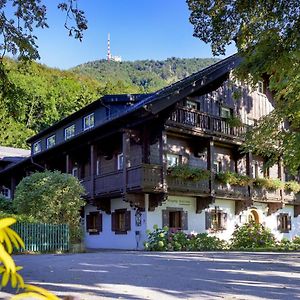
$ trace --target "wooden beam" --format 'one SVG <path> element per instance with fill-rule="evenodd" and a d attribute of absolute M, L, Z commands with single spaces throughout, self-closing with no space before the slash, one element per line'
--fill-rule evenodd
<path fill-rule="evenodd" d="M 159 147 L 160 163 L 162 167 L 161 176 L 161 183 L 164 191 L 167 192 L 167 183 L 166 179 L 167 173 L 167 135 L 165 131 L 163 129 L 159 137 Z"/>
<path fill-rule="evenodd" d="M 253 200 L 251 199 L 246 199 L 248 200 L 243 200 L 235 201 L 235 215 L 239 215 L 242 211 L 246 210 L 253 205 Z"/>
<path fill-rule="evenodd" d="M 127 189 L 127 168 L 130 167 L 130 132 L 126 130 L 125 130 L 122 135 L 122 144 L 123 162 L 123 195 L 126 195 Z"/>
<path fill-rule="evenodd" d="M 269 203 L 268 204 L 268 212 L 267 214 L 268 216 L 278 211 L 278 210 L 283 208 L 284 207 L 284 203 L 282 202 L 271 202 Z"/>
<path fill-rule="evenodd" d="M 215 203 L 215 198 L 210 196 L 206 197 L 196 197 L 196 213 L 199 214 L 205 209 L 209 207 L 209 205 Z"/>
<path fill-rule="evenodd" d="M 215 151 L 214 142 L 211 138 L 208 143 L 207 150 L 207 168 L 210 172 L 209 187 L 211 196 L 213 196 L 215 194 L 214 187 L 214 155 Z"/>
<path fill-rule="evenodd" d="M 97 152 L 95 148 L 96 148 L 92 143 L 90 146 L 90 169 L 91 187 L 91 195 L 90 195 L 93 200 L 95 193 L 95 168 L 96 154 Z"/>

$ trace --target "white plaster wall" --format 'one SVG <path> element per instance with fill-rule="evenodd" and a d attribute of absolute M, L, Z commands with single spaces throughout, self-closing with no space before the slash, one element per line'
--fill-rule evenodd
<path fill-rule="evenodd" d="M 131 208 L 129 204 L 125 202 L 121 199 L 111 199 L 111 210 L 113 211 L 116 209 L 124 209 L 131 210 L 131 230 L 126 233 L 128 234 L 115 234 L 111 229 L 111 215 L 101 211 L 99 211 L 102 215 L 102 232 L 98 235 L 90 235 L 86 230 L 86 223 L 84 219 L 84 236 L 85 246 L 88 248 L 96 248 L 119 249 L 143 249 L 143 243 L 146 238 L 145 230 L 146 232 L 146 214 L 144 211 L 142 214 L 142 226 L 137 227 L 135 223 L 135 210 Z M 96 207 L 89 205 L 85 206 L 85 216 L 90 212 L 94 211 L 98 211 Z M 136 236 L 136 230 L 141 232 L 139 240 Z M 138 241 L 138 248 L 137 245 L 137 239 Z"/>
<path fill-rule="evenodd" d="M 238 223 L 239 217 L 235 215 L 235 201 L 230 200 L 216 199 L 214 204 L 211 204 L 208 210 L 213 209 L 217 206 L 226 213 L 227 213 L 227 221 L 226 230 L 221 231 L 214 233 L 210 233 L 211 236 L 212 235 L 216 236 L 221 239 L 228 240 L 230 239 L 233 232 L 235 228 L 235 225 Z M 205 221 L 205 214 L 204 216 L 204 223 Z M 206 232 L 208 232 L 209 233 L 208 229 Z"/>
<path fill-rule="evenodd" d="M 181 208 L 188 213 L 188 229 L 184 232 L 190 232 L 194 231 L 199 233 L 205 231 L 205 215 L 203 211 L 201 214 L 196 214 L 196 199 L 193 197 L 179 196 L 175 196 L 169 195 L 168 200 L 163 203 L 162 206 L 157 207 L 153 212 L 147 212 L 147 229 L 152 230 L 154 225 L 158 225 L 158 227 L 162 228 L 162 210 L 165 210 L 167 207 L 172 208 Z"/>

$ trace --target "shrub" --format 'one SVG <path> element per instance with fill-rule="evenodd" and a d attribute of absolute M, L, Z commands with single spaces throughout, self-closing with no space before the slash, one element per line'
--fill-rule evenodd
<path fill-rule="evenodd" d="M 300 192 L 300 184 L 298 182 L 294 181 L 289 181 L 287 182 L 286 182 L 284 186 L 285 190 L 293 192 L 296 194 L 296 193 Z"/>
<path fill-rule="evenodd" d="M 168 248 L 168 239 L 167 241 L 168 235 L 168 227 L 165 227 L 161 229 L 156 225 L 154 225 L 153 228 L 154 230 L 151 232 L 149 229 L 147 232 L 148 237 L 148 241 L 144 244 L 146 250 L 153 251 L 166 251 Z"/>
<path fill-rule="evenodd" d="M 218 238 L 214 236 L 210 236 L 206 233 L 199 233 L 201 234 L 194 235 L 190 235 L 189 240 L 189 250 L 192 251 L 211 251 L 224 250 L 228 248 L 227 242 Z"/>
<path fill-rule="evenodd" d="M 185 180 L 199 181 L 210 178 L 210 171 L 208 170 L 203 169 L 194 167 L 191 167 L 187 165 L 177 165 L 179 166 L 170 167 L 168 170 L 169 177 L 170 176 L 175 178 L 179 178 Z"/>
<path fill-rule="evenodd" d="M 16 212 L 14 208 L 11 200 L 9 199 L 8 199 L 2 195 L 0 195 L 0 212 L 3 212 L 13 214 Z"/>
<path fill-rule="evenodd" d="M 300 250 L 300 245 L 296 239 L 296 243 L 295 240 L 295 239 L 291 241 L 285 238 L 284 237 L 281 241 L 276 244 L 276 249 L 280 251 L 293 251 Z"/>
<path fill-rule="evenodd" d="M 239 227 L 237 226 L 232 236 L 231 241 L 231 248 L 235 249 L 239 249 L 264 248 L 270 248 L 275 246 L 275 238 L 269 229 L 265 228 L 262 224 L 257 224 L 253 222 L 249 222 Z"/>
<path fill-rule="evenodd" d="M 181 231 L 173 232 L 169 232 L 167 226 L 162 229 L 158 228 L 156 224 L 153 231 L 148 231 L 148 240 L 145 244 L 145 249 L 151 251 L 208 251 L 223 250 L 228 248 L 226 241 L 220 239 L 214 236 L 210 236 L 206 233 L 196 234 L 187 234 Z"/>
<path fill-rule="evenodd" d="M 16 189 L 14 202 L 14 206 L 18 214 L 24 214 L 39 220 L 41 222 L 55 224 L 68 224 L 70 229 L 71 242 L 77 242 L 79 238 L 80 226 L 79 222 L 80 216 L 79 212 L 84 203 L 80 196 L 84 193 L 84 189 L 78 180 L 78 179 L 69 174 L 64 174 L 58 171 L 46 171 L 44 172 L 38 172 L 24 178 L 19 184 Z"/>

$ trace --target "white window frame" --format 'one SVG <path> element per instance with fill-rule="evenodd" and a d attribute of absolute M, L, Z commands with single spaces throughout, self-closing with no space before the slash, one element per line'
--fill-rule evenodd
<path fill-rule="evenodd" d="M 11 192 L 9 188 L 3 187 L 2 188 L 2 194 L 5 198 L 10 199 L 11 199 Z"/>
<path fill-rule="evenodd" d="M 55 146 L 56 142 L 56 135 L 55 134 L 50 136 L 46 139 L 46 148 L 48 149 L 54 146 Z M 54 138 L 54 144 L 51 145 L 49 142 L 50 140 L 51 139 Z"/>
<path fill-rule="evenodd" d="M 79 175 L 78 172 L 78 167 L 76 166 L 77 167 L 73 167 L 72 170 L 72 175 L 75 177 L 79 178 L 78 175 Z"/>
<path fill-rule="evenodd" d="M 96 162 L 96 175 L 99 176 L 100 174 L 100 159 L 97 159 Z"/>
<path fill-rule="evenodd" d="M 189 109 L 197 110 L 197 106 L 198 108 L 197 102 L 189 100 L 186 100 L 186 102 L 185 106 Z"/>
<path fill-rule="evenodd" d="M 117 170 L 123 170 L 124 162 L 124 157 L 123 153 L 121 153 L 117 155 Z"/>
<path fill-rule="evenodd" d="M 264 88 L 265 90 L 264 86 L 264 82 L 262 81 L 258 81 L 257 85 L 257 89 L 256 89 L 258 93 L 264 94 Z"/>
<path fill-rule="evenodd" d="M 83 129 L 84 131 L 94 127 L 95 122 L 94 113 L 92 113 L 88 115 L 83 118 Z M 91 121 L 91 120 L 93 120 L 92 124 Z M 86 121 L 87 119 L 87 123 Z"/>
<path fill-rule="evenodd" d="M 42 147 L 41 140 L 38 141 L 34 143 L 33 144 L 33 149 L 32 147 L 33 154 L 36 154 L 41 152 L 42 151 Z M 37 145 L 39 145 L 38 150 L 35 149 Z"/>
<path fill-rule="evenodd" d="M 168 169 L 170 167 L 174 167 L 179 165 L 180 163 L 180 156 L 178 154 L 174 154 L 168 153 L 167 156 L 167 165 Z"/>
<path fill-rule="evenodd" d="M 230 118 L 232 114 L 231 109 L 227 107 L 221 106 L 220 111 L 220 116 L 223 118 Z"/>
<path fill-rule="evenodd" d="M 64 129 L 64 139 L 67 140 L 73 137 L 74 135 L 75 137 L 75 131 L 76 129 L 75 124 L 73 124 L 69 126 Z M 74 128 L 74 130 L 72 134 L 70 136 L 70 134 L 68 135 L 67 133 L 69 128 L 70 129 L 73 128 Z"/>
<path fill-rule="evenodd" d="M 216 163 L 215 161 L 213 165 L 214 167 L 214 171 L 215 173 L 219 173 L 222 172 L 222 162 L 220 161 L 216 161 Z"/>

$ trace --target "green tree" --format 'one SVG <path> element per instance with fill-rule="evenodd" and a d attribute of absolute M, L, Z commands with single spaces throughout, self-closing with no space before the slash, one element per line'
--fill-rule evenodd
<path fill-rule="evenodd" d="M 254 1 L 232 0 L 225 1 L 213 0 L 186 0 L 191 11 L 190 21 L 194 26 L 194 35 L 210 45 L 214 54 L 224 54 L 227 45 L 235 41 L 239 54 L 243 59 L 242 63 L 236 73 L 241 79 L 246 79 L 253 84 L 262 79 L 268 81 L 270 90 L 273 94 L 276 106 L 275 111 L 263 120 L 249 137 L 246 149 L 255 151 L 268 157 L 271 164 L 283 156 L 285 164 L 293 171 L 297 171 L 300 166 L 300 77 L 299 71 L 300 63 L 300 37 L 299 33 L 300 27 L 300 9 L 298 0 L 285 1 L 261 0 Z M 286 130 L 280 130 L 284 122 Z"/>
<path fill-rule="evenodd" d="M 0 49 L 3 58 L 4 55 L 8 53 L 15 55 L 22 59 L 35 59 L 39 58 L 39 55 L 36 42 L 37 38 L 34 34 L 34 28 L 47 28 L 47 8 L 42 0 L 1 0 L 0 5 Z M 81 40 L 83 31 L 87 29 L 87 21 L 82 10 L 78 9 L 77 0 L 66 0 L 59 3 L 56 7 L 66 14 L 66 20 L 64 25 L 70 36 L 73 36 L 77 39 Z"/>
<path fill-rule="evenodd" d="M 78 180 L 78 179 L 69 174 L 65 174 L 58 171 L 47 171 L 43 172 L 37 172 L 23 179 L 16 188 L 14 202 L 14 206 L 18 214 L 28 215 L 45 223 L 58 224 L 69 224 L 71 233 L 71 238 L 73 241 L 80 238 L 80 226 L 79 222 L 80 216 L 80 210 L 85 203 L 81 198 L 84 193 L 84 189 Z"/>

